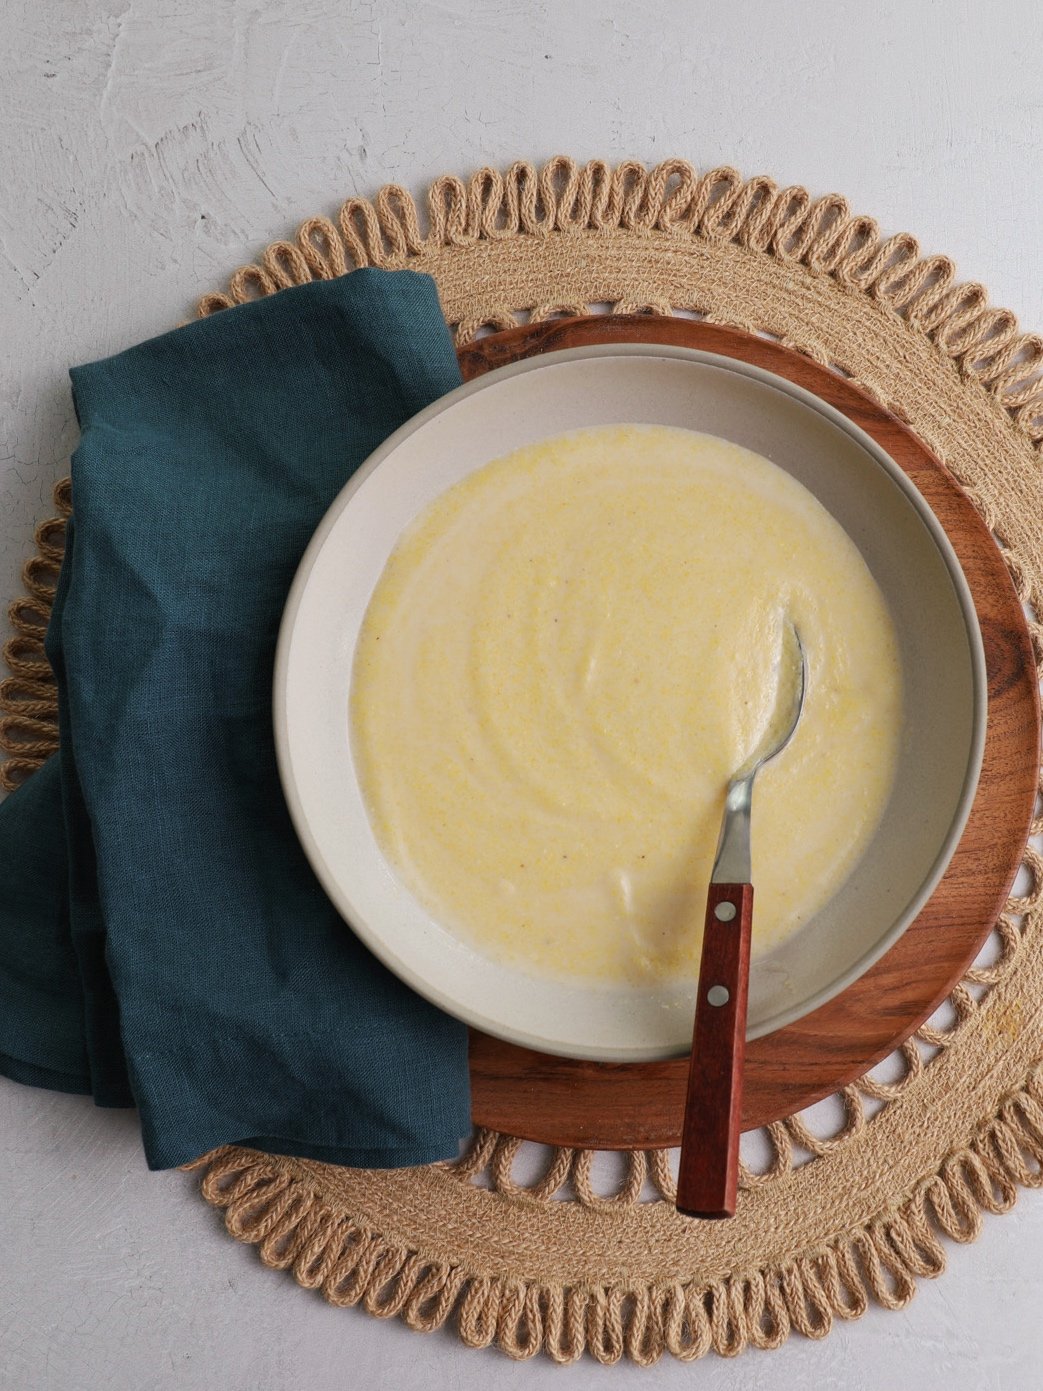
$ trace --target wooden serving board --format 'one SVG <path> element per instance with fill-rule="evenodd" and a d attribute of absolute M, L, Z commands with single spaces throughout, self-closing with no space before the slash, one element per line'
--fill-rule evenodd
<path fill-rule="evenodd" d="M 1038 781 L 1040 738 L 1039 688 L 1026 622 L 1002 557 L 982 519 L 946 469 L 910 430 L 849 381 L 791 350 L 756 335 L 680 318 L 600 316 L 547 322 L 491 335 L 460 350 L 465 379 L 530 355 L 604 343 L 655 343 L 701 349 L 755 364 L 812 391 L 869 433 L 908 474 L 940 520 L 954 546 L 973 595 L 984 639 L 989 687 L 989 715 L 984 760 L 975 802 L 961 842 L 934 896 L 900 940 L 877 964 L 839 996 L 794 1024 L 747 1045 L 743 1126 L 751 1129 L 793 1113 L 853 1081 L 903 1043 L 951 992 L 979 951 L 1008 897 L 1028 835 Z M 613 1149 L 672 1146 L 679 1143 L 688 1058 L 637 1064 L 592 1063 L 545 1055 L 472 1031 L 471 1072 L 474 1123 L 551 1144 Z"/>

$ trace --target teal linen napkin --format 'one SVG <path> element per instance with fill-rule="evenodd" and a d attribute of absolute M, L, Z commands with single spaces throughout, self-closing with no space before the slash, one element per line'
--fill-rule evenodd
<path fill-rule="evenodd" d="M 230 1142 L 347 1165 L 397 1166 L 453 1157 L 470 1123 L 465 1029 L 399 983 L 355 938 L 320 890 L 296 840 L 277 779 L 270 709 L 273 653 L 283 602 L 302 552 L 324 511 L 356 467 L 392 431 L 460 380 L 433 281 L 416 273 L 363 270 L 221 313 L 70 373 L 82 438 L 73 460 L 74 516 L 47 641 L 60 692 L 61 752 L 0 806 L 0 1072 L 20 1082 L 93 1095 L 99 1105 L 138 1105 L 148 1165 L 166 1169 Z"/>

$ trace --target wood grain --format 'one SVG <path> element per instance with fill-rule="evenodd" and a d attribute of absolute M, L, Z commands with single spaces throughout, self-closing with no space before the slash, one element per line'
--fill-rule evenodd
<path fill-rule="evenodd" d="M 754 894 L 753 884 L 711 884 L 708 891 L 700 964 L 699 987 L 682 1130 L 676 1204 L 679 1211 L 692 1218 L 719 1219 L 734 1216 L 737 1196 L 751 934 Z M 731 905 L 732 917 L 721 922 L 717 911 L 722 904 Z M 716 988 L 727 991 L 725 1003 L 716 1003 L 710 993 Z"/>
<path fill-rule="evenodd" d="M 849 381 L 773 341 L 732 329 L 676 318 L 599 316 L 522 327 L 479 340 L 460 351 L 465 378 L 534 354 L 611 342 L 652 342 L 701 349 L 755 364 L 811 391 L 867 431 L 906 472 L 939 518 L 960 560 L 975 602 L 984 641 L 989 687 L 989 719 L 980 783 L 964 835 L 940 885 L 923 911 L 894 947 L 848 990 L 798 1022 L 747 1045 L 742 1127 L 753 1128 L 797 1111 L 855 1079 L 901 1044 L 949 994 L 979 951 L 1009 894 L 1027 839 L 1038 779 L 1040 725 L 1039 694 L 1029 633 L 1007 569 L 984 522 L 945 468 L 907 428 Z M 605 1148 L 667 1147 L 678 1143 L 685 1098 L 687 1058 L 644 1064 L 603 1064 L 556 1058 L 474 1033 L 470 1042 L 473 1112 L 476 1123 L 547 1143 Z"/>

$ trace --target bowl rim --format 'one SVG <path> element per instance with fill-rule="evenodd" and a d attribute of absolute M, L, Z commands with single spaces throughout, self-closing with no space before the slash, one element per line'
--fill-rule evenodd
<path fill-rule="evenodd" d="M 542 1052 L 592 1061 L 635 1062 L 663 1059 L 662 1047 L 555 1047 L 553 1040 L 501 1023 L 494 1015 L 461 1003 L 446 990 L 432 984 L 356 911 L 349 895 L 315 840 L 294 774 L 287 697 L 295 623 L 317 558 L 353 497 L 368 477 L 407 439 L 460 402 L 507 379 L 573 361 L 619 357 L 681 360 L 723 369 L 779 391 L 817 413 L 852 438 L 904 494 L 928 532 L 943 561 L 958 602 L 968 640 L 973 702 L 971 739 L 966 768 L 954 814 L 938 852 L 915 893 L 889 929 L 837 978 L 794 1006 L 781 1009 L 746 1032 L 748 1041 L 771 1034 L 804 1018 L 845 991 L 882 958 L 911 925 L 938 886 L 963 834 L 975 798 L 984 753 L 988 708 L 988 678 L 980 624 L 967 580 L 945 529 L 909 476 L 882 446 L 847 415 L 816 394 L 778 374 L 742 359 L 702 349 L 642 342 L 614 342 L 540 353 L 499 367 L 461 384 L 411 417 L 367 456 L 329 505 L 303 553 L 286 598 L 277 636 L 273 677 L 272 710 L 277 769 L 294 830 L 321 887 L 350 929 L 376 957 L 417 994 L 469 1025 L 501 1039 Z"/>

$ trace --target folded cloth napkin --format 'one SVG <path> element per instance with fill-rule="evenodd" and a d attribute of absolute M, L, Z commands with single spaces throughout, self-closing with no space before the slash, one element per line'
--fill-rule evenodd
<path fill-rule="evenodd" d="M 347 1165 L 397 1166 L 453 1157 L 470 1124 L 465 1029 L 401 984 L 361 945 L 324 897 L 295 838 L 276 773 L 270 706 L 274 648 L 283 602 L 301 554 L 323 513 L 355 468 L 392 431 L 460 380 L 433 281 L 413 272 L 360 271 L 218 314 L 71 373 L 82 438 L 73 460 L 74 515 L 46 644 L 60 693 L 61 752 L 0 806 L 0 1072 L 20 1082 L 93 1095 L 99 1105 L 138 1105 L 149 1167 L 170 1168 L 230 1142 Z"/>

